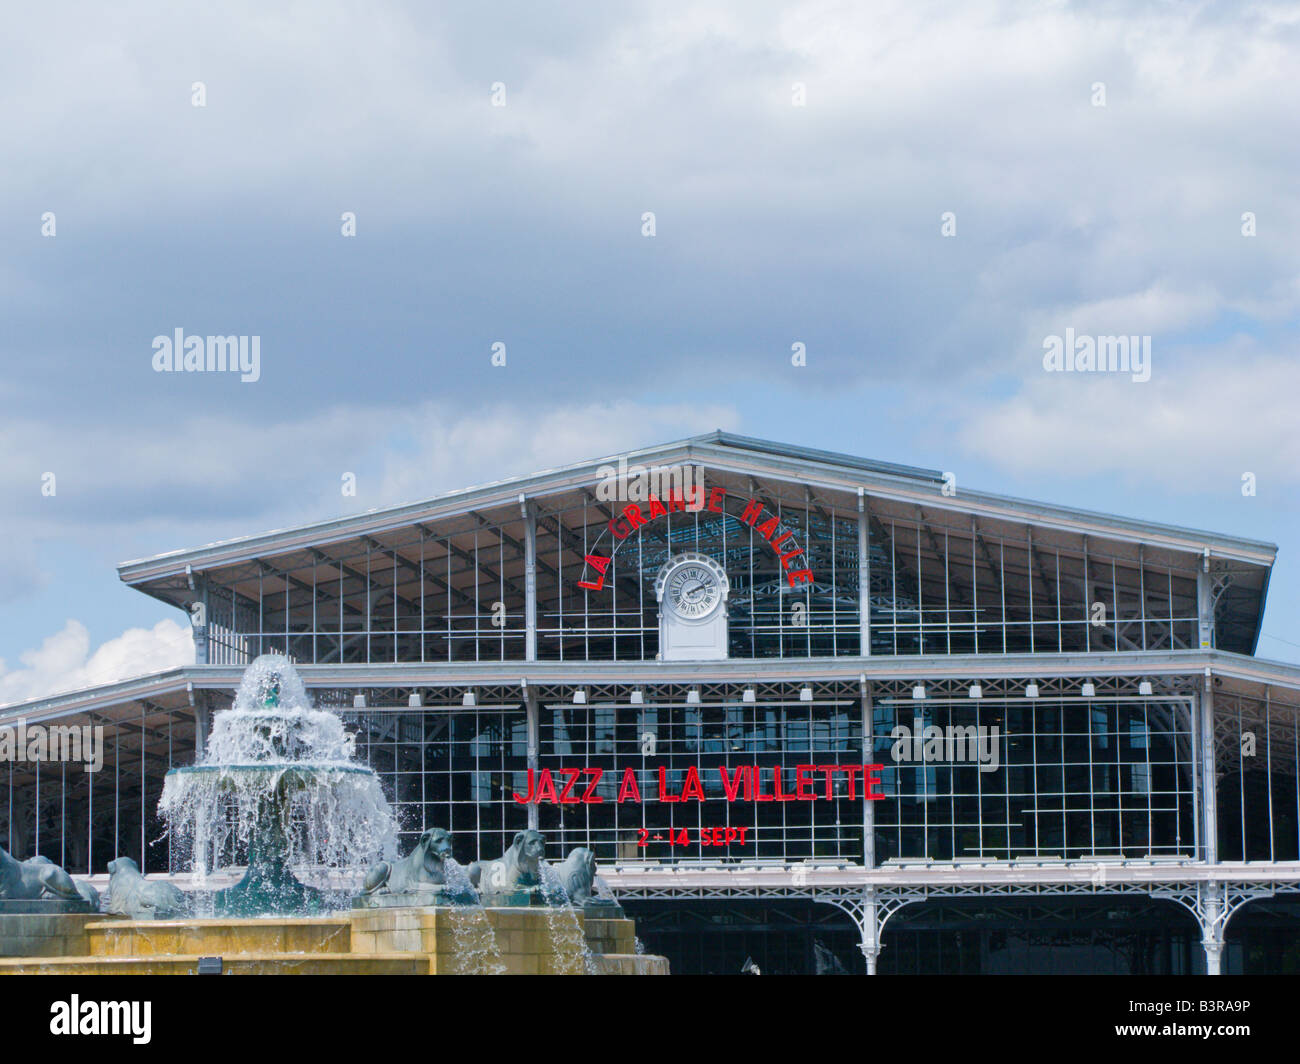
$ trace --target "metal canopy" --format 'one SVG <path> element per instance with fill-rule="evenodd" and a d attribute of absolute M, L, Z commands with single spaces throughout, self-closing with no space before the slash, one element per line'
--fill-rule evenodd
<path fill-rule="evenodd" d="M 956 495 L 944 495 L 941 473 L 718 432 L 440 495 L 425 501 L 375 510 L 363 514 L 249 536 L 123 563 L 118 567 L 121 580 L 152 594 L 163 577 L 184 577 L 187 569 L 199 570 L 303 547 L 337 542 L 365 534 L 375 535 L 430 521 L 515 505 L 520 496 L 540 497 L 588 487 L 604 467 L 623 462 L 643 466 L 693 462 L 714 471 L 790 480 L 798 484 L 856 495 L 860 487 L 874 498 L 1009 521 L 1081 535 L 1088 534 L 1199 555 L 1207 546 L 1214 557 L 1270 567 L 1278 549 L 1270 543 L 967 490 L 963 485 Z"/>

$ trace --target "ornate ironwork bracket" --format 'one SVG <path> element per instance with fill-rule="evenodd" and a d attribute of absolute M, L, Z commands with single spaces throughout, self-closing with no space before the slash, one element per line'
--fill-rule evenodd
<path fill-rule="evenodd" d="M 861 890 L 849 888 L 813 888 L 814 900 L 837 907 L 848 914 L 858 928 L 861 938 L 859 947 L 866 961 L 867 974 L 875 974 L 884 928 L 890 917 L 905 905 L 926 899 L 927 887 L 879 888 L 869 887 Z"/>
<path fill-rule="evenodd" d="M 1197 921 L 1202 933 L 1202 943 L 1206 956 L 1206 975 L 1220 975 L 1225 932 L 1228 921 L 1243 906 L 1251 901 L 1274 896 L 1278 890 L 1296 889 L 1296 885 L 1266 885 L 1211 881 L 1205 881 L 1180 887 L 1152 890 L 1152 896 L 1175 902 L 1185 907 Z"/>

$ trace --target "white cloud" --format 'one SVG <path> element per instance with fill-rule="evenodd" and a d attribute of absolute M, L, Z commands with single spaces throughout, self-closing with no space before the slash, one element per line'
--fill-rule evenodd
<path fill-rule="evenodd" d="M 1220 296 L 1207 286 L 1201 285 L 1193 290 L 1175 290 L 1160 282 L 1140 290 L 1097 300 L 1043 310 L 1031 316 L 1027 346 L 1032 353 L 1047 335 L 1062 335 L 1066 328 L 1072 328 L 1076 334 L 1103 335 L 1149 335 L 1158 336 L 1208 324 L 1224 308 Z"/>
<path fill-rule="evenodd" d="M 409 414 L 415 437 L 415 451 L 388 457 L 379 495 L 390 503 L 418 500 L 422 495 L 471 486 L 490 480 L 519 475 L 719 429 L 735 430 L 741 420 L 734 408 L 726 404 L 654 404 L 625 400 L 536 409 L 507 403 L 480 413 L 451 418 L 434 416 L 436 409 L 431 403 Z"/>
<path fill-rule="evenodd" d="M 20 163 L 0 170 L 0 194 L 18 205 L 59 210 L 60 234 L 35 261 L 27 247 L 0 256 L 0 295 L 27 330 L 13 330 L 13 377 L 43 403 L 58 388 L 69 397 L 44 413 L 86 439 L 144 397 L 159 411 L 224 412 L 231 390 L 148 376 L 149 337 L 179 325 L 265 332 L 265 382 L 238 397 L 276 426 L 292 401 L 329 404 L 343 381 L 357 403 L 383 403 L 396 380 L 476 403 L 489 391 L 460 355 L 491 335 L 563 354 L 540 376 L 499 377 L 501 395 L 511 386 L 573 396 L 606 370 L 601 347 L 619 345 L 614 387 L 679 377 L 687 350 L 729 374 L 754 373 L 754 357 L 804 339 L 817 356 L 791 393 L 891 378 L 930 382 L 937 372 L 969 391 L 996 373 L 1032 377 L 1037 340 L 1066 326 L 1103 333 L 1183 330 L 1235 312 L 1283 317 L 1296 306 L 1298 200 L 1288 192 L 1297 164 L 1296 109 L 1284 107 L 1293 89 L 1295 15 L 1285 4 L 1211 5 L 969 3 L 718 0 L 546 10 L 506 0 L 487 12 L 398 3 L 374 10 L 323 0 L 290 15 L 235 1 L 215 13 L 140 2 L 63 21 L 39 5 L 15 14 L 0 47 L 0 154 Z M 114 365 L 86 399 L 49 369 L 57 351 L 72 371 Z M 201 266 L 207 280 L 196 303 L 168 282 Z M 184 459 L 209 465 L 248 442 L 213 436 L 220 444 Z M 357 210 L 361 235 L 350 244 L 336 234 L 341 210 Z M 111 262 L 133 282 L 124 293 L 86 262 Z M 57 322 L 96 321 L 92 342 L 59 334 Z M 1259 237 L 1244 239 L 1238 221 L 1246 209 L 1258 213 Z M 657 211 L 659 236 L 639 237 L 640 211 Z M 959 216 L 957 239 L 939 237 L 941 211 Z M 189 106 L 189 84 L 208 83 L 208 107 Z M 489 86 L 505 81 L 509 106 L 490 107 Z M 808 107 L 791 107 L 792 82 L 808 85 Z M 1090 106 L 1093 82 L 1107 83 L 1107 107 Z M 142 456 L 146 464 L 173 461 L 171 447 Z M 257 295 L 277 292 L 273 314 Z"/>
<path fill-rule="evenodd" d="M 994 465 L 1017 472 L 1057 472 L 1065 479 L 1111 472 L 1130 484 L 1164 485 L 1188 494 L 1237 491 L 1242 473 L 1253 472 L 1263 482 L 1293 485 L 1300 481 L 1300 437 L 1294 432 L 1296 395 L 1300 393 L 1300 364 L 1292 359 L 1254 355 L 1242 344 L 1230 345 L 1178 365 L 1161 364 L 1161 351 L 1153 349 L 1151 381 L 1135 384 L 1127 374 L 1045 373 L 1004 401 L 981 400 L 966 407 L 958 437 L 966 449 Z"/>
<path fill-rule="evenodd" d="M 152 629 L 130 628 L 91 651 L 89 632 L 85 626 L 75 619 L 69 619 L 62 630 L 45 638 L 38 647 L 19 654 L 20 668 L 9 669 L 0 659 L 0 705 L 40 698 L 72 690 L 109 683 L 194 663 L 194 649 L 189 627 L 168 619 L 161 620 Z"/>

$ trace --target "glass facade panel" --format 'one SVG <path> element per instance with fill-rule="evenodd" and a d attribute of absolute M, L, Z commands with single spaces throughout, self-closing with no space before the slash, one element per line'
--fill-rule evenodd
<path fill-rule="evenodd" d="M 885 765 L 886 792 L 895 800 L 875 803 L 877 858 L 1006 859 L 1042 857 L 1193 855 L 1195 840 L 1190 722 L 1186 704 L 1147 700 L 1123 702 L 979 699 L 949 702 L 877 701 L 874 706 L 874 759 Z M 970 756 L 970 746 L 977 743 L 982 765 Z M 1139 746 L 1131 742 L 1135 727 L 1144 740 Z"/>

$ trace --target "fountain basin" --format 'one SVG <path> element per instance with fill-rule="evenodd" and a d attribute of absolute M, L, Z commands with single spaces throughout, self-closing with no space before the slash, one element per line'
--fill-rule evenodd
<path fill-rule="evenodd" d="M 373 775 L 373 771 L 365 766 L 336 762 L 315 764 L 298 762 L 253 762 L 233 764 L 203 764 L 170 769 L 167 775 L 179 777 L 213 775 L 218 776 L 257 773 L 272 777 L 293 779 L 297 775 L 303 783 L 311 782 L 322 773 L 351 774 L 364 777 Z"/>
<path fill-rule="evenodd" d="M 86 950 L 76 955 L 0 957 L 0 974 L 190 974 L 197 970 L 199 957 L 220 957 L 227 974 L 465 974 L 469 961 L 464 955 L 458 922 L 467 910 L 451 906 L 361 909 L 319 917 L 277 917 L 253 919 L 194 919 L 151 921 L 101 920 L 85 925 L 68 947 Z M 668 961 L 662 957 L 636 954 L 633 924 L 628 919 L 586 920 L 580 910 L 576 915 L 590 953 L 590 965 L 557 942 L 547 911 L 540 908 L 495 908 L 480 911 L 491 928 L 506 974 L 668 974 Z"/>
<path fill-rule="evenodd" d="M 0 916 L 25 914 L 36 915 L 75 914 L 97 915 L 97 911 L 84 899 L 76 900 L 57 898 L 41 898 L 39 899 L 0 899 Z"/>
<path fill-rule="evenodd" d="M 480 902 L 484 907 L 497 908 L 535 907 L 547 906 L 548 901 L 539 889 L 525 889 L 506 893 L 482 892 L 480 896 Z"/>
<path fill-rule="evenodd" d="M 105 922 L 104 914 L 55 912 L 42 913 L 0 913 L 0 957 L 53 957 L 82 955 L 90 952 L 87 928 Z"/>
<path fill-rule="evenodd" d="M 438 886 L 430 886 L 429 888 L 400 894 L 387 894 L 361 895 L 354 898 L 352 905 L 355 910 L 450 906 L 465 903 L 456 897 L 446 893 Z"/>

